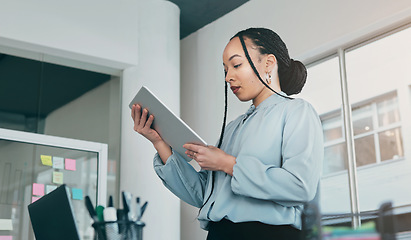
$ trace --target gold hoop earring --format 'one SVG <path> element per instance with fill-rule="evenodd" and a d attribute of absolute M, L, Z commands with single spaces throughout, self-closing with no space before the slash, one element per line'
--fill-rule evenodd
<path fill-rule="evenodd" d="M 266 76 L 266 80 L 267 84 L 271 84 L 272 79 L 271 81 L 271 76 L 267 71 Z"/>

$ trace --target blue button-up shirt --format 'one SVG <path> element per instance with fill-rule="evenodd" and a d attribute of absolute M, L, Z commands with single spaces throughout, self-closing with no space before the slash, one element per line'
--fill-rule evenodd
<path fill-rule="evenodd" d="M 207 229 L 208 221 L 218 221 L 225 218 L 235 222 L 257 221 L 273 225 L 282 225 L 289 224 L 301 229 L 301 215 L 303 204 L 314 198 L 322 169 L 323 153 L 323 140 L 322 127 L 317 113 L 309 103 L 301 99 L 290 100 L 275 94 L 269 97 L 256 107 L 252 105 L 248 111 L 227 125 L 221 149 L 227 153 L 236 157 L 236 163 L 233 168 L 233 177 L 221 171 L 215 172 L 214 189 L 210 198 L 202 209 L 198 217 L 202 228 Z M 202 170 L 198 172 L 177 153 L 173 153 L 164 165 L 157 153 L 154 159 L 154 169 L 166 187 L 182 200 L 196 207 L 201 207 L 211 193 L 212 171 Z"/>

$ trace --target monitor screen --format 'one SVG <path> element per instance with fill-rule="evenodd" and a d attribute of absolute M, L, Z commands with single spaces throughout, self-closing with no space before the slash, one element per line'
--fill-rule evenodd
<path fill-rule="evenodd" d="M 53 240 L 57 239 L 62 240 L 80 240 L 77 228 L 75 221 L 70 199 L 69 192 L 65 184 L 64 184 L 53 191 L 34 202 L 28 205 L 28 209 L 35 238 L 41 240 Z"/>

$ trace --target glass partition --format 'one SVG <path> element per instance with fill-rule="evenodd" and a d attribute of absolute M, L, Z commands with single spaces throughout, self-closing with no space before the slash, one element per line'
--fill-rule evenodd
<path fill-rule="evenodd" d="M 0 220 L 3 225 L 0 229 L 0 236 L 8 236 L 15 240 L 26 240 L 35 239 L 31 227 L 27 206 L 64 183 L 70 190 L 71 200 L 78 229 L 82 239 L 93 239 L 93 231 L 91 227 L 91 219 L 84 205 L 84 197 L 89 196 L 95 206 L 99 204 L 104 206 L 106 193 L 107 145 L 103 144 L 44 135 L 0 129 Z"/>
<path fill-rule="evenodd" d="M 41 53 L 37 54 L 35 58 L 28 52 L 0 47 L 0 128 L 36 133 L 109 144 L 108 169 L 108 196 L 113 196 L 115 205 L 118 206 L 119 187 L 120 135 L 121 98 L 120 91 L 120 78 L 106 74 L 67 66 L 60 65 L 63 61 L 52 62 L 43 61 L 47 57 Z M 12 54 L 6 54 L 1 52 L 7 52 Z"/>

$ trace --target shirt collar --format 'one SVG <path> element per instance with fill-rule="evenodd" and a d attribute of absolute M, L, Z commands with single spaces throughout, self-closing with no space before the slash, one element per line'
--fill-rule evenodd
<path fill-rule="evenodd" d="M 287 94 L 281 91 L 276 94 L 274 94 L 270 96 L 267 98 L 256 107 L 252 104 L 245 114 L 248 116 L 253 113 L 256 109 L 264 108 L 269 106 L 274 105 L 281 102 L 286 100 L 286 98 L 282 97 L 283 96 L 288 96 Z M 280 97 L 278 94 L 283 95 L 281 96 Z"/>

